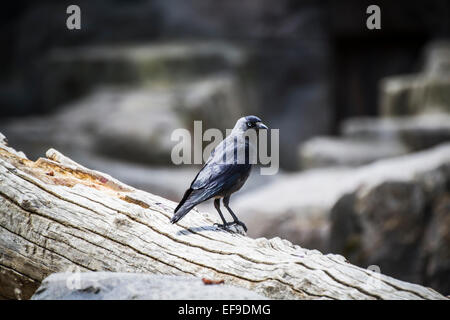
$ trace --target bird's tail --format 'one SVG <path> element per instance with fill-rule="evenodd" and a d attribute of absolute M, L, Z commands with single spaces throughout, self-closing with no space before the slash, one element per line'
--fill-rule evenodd
<path fill-rule="evenodd" d="M 174 211 L 174 215 L 171 219 L 170 221 L 171 223 L 175 223 L 182 219 L 196 204 L 196 203 L 192 201 L 194 199 L 190 199 L 190 197 L 193 191 L 190 187 L 185 193 L 182 200 L 180 202 Z"/>
<path fill-rule="evenodd" d="M 175 223 L 182 219 L 195 205 L 192 204 L 192 205 L 183 206 L 178 209 L 173 216 L 170 221 L 171 223 Z"/>
<path fill-rule="evenodd" d="M 185 193 L 182 199 L 174 211 L 174 216 L 170 219 L 171 223 L 175 223 L 182 219 L 188 212 L 198 204 L 202 202 L 211 198 L 211 194 L 202 190 L 194 190 L 190 188 Z"/>

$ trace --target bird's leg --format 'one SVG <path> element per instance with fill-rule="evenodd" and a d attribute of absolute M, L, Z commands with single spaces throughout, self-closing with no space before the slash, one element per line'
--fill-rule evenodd
<path fill-rule="evenodd" d="M 214 224 L 221 228 L 226 228 L 229 223 L 227 223 L 220 209 L 220 199 L 218 198 L 214 200 L 214 205 L 220 216 L 223 222 L 223 224 Z"/>
<path fill-rule="evenodd" d="M 229 204 L 230 196 L 228 196 L 223 198 L 223 203 L 224 205 L 227 209 L 233 218 L 235 224 L 241 225 L 247 233 L 247 228 L 245 224 L 239 220 L 235 214 L 234 213 L 229 206 Z"/>

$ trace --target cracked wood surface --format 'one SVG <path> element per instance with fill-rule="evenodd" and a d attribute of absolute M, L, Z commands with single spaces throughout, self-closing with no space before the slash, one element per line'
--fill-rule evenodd
<path fill-rule="evenodd" d="M 23 157 L 21 153 L 14 152 L 0 143 L 0 298 L 29 298 L 48 274 L 55 272 L 79 270 L 130 272 L 141 272 L 172 275 L 190 275 L 225 281 L 225 283 L 247 288 L 273 299 L 444 299 L 446 298 L 430 288 L 397 280 L 347 263 L 343 257 L 338 255 L 324 255 L 315 250 L 307 250 L 279 238 L 268 239 L 262 238 L 254 239 L 238 234 L 221 230 L 213 226 L 214 222 L 206 215 L 195 210 L 176 225 L 169 224 L 176 203 L 126 185 L 105 174 L 85 168 L 52 149 L 47 152 L 47 159 L 41 158 L 34 162 Z"/>

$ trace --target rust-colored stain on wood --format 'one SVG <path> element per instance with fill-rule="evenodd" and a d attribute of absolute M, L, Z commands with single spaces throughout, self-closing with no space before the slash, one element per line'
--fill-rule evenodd
<path fill-rule="evenodd" d="M 119 198 L 130 203 L 132 203 L 140 206 L 146 209 L 147 209 L 151 206 L 146 203 L 140 200 L 132 198 L 127 195 L 123 196 L 119 196 Z"/>
<path fill-rule="evenodd" d="M 0 158 L 1 158 L 10 163 L 20 170 L 48 184 L 55 185 L 59 185 L 68 187 L 72 187 L 78 184 L 82 184 L 88 187 L 108 192 L 112 190 L 127 191 L 115 184 L 107 178 L 103 176 L 77 169 L 74 169 L 63 165 L 53 160 L 43 158 L 33 161 L 20 157 L 4 149 L 0 148 Z M 134 203 L 138 203 L 137 199 Z M 138 204 L 144 207 L 144 205 Z"/>
<path fill-rule="evenodd" d="M 223 278 L 222 280 L 213 280 L 205 278 L 202 278 L 203 283 L 206 285 L 212 285 L 223 284 L 224 282 Z"/>

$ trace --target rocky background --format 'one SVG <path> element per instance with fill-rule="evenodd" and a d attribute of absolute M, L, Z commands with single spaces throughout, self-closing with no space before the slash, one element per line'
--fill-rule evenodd
<path fill-rule="evenodd" d="M 382 30 L 370 31 L 365 26 L 367 1 L 298 1 L 242 0 L 236 1 L 178 0 L 89 1 L 76 1 L 81 8 L 81 30 L 69 31 L 66 27 L 66 7 L 73 2 L 57 1 L 25 1 L 9 4 L 1 12 L 0 130 L 9 140 L 9 144 L 34 159 L 52 146 L 88 167 L 100 170 L 136 187 L 178 201 L 198 170 L 196 166 L 173 166 L 169 154 L 176 143 L 169 140 L 175 128 L 193 128 L 193 120 L 203 120 L 203 128 L 231 128 L 238 116 L 257 114 L 272 128 L 280 128 L 280 172 L 274 176 L 260 176 L 256 169 L 241 192 L 233 197 L 231 206 L 248 226 L 250 237 L 280 236 L 304 247 L 342 254 L 351 262 L 363 267 L 376 266 L 384 273 L 400 279 L 430 286 L 444 294 L 450 294 L 450 40 L 450 4 L 446 1 L 378 1 L 382 16 Z M 216 215 L 212 205 L 204 204 L 212 216 Z"/>

